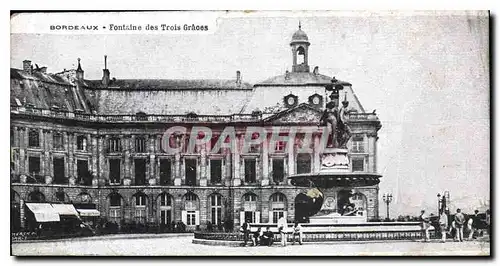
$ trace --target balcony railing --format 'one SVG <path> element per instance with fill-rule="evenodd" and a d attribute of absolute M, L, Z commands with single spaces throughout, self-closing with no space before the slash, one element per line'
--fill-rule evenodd
<path fill-rule="evenodd" d="M 250 114 L 217 115 L 198 115 L 195 117 L 189 117 L 185 115 L 158 115 L 154 114 L 148 115 L 100 115 L 81 113 L 77 113 L 58 110 L 11 106 L 11 113 L 18 114 L 27 114 L 47 117 L 62 118 L 85 121 L 106 122 L 173 122 L 177 123 L 182 122 L 219 122 L 223 123 L 227 122 L 250 121 L 259 121 L 263 117 Z"/>
<path fill-rule="evenodd" d="M 76 112 L 71 112 L 58 110 L 27 107 L 11 106 L 11 113 L 16 114 L 25 114 L 57 118 L 62 118 L 85 121 L 98 122 L 108 122 L 113 123 L 136 122 L 142 123 L 153 122 L 172 122 L 177 123 L 186 122 L 188 123 L 193 122 L 204 123 L 209 122 L 213 123 L 242 122 L 261 121 L 267 114 L 243 114 L 221 115 L 198 115 L 194 116 L 178 115 L 163 115 L 151 114 L 129 115 L 105 115 L 91 114 Z M 372 113 L 349 113 L 349 120 L 353 121 L 366 120 L 378 120 L 377 115 Z"/>

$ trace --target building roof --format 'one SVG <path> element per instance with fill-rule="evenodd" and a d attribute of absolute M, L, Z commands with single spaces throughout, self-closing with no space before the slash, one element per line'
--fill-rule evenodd
<path fill-rule="evenodd" d="M 10 90 L 11 94 L 10 99 L 12 106 L 19 106 L 32 107 L 44 109 L 54 109 L 73 112 L 77 111 L 89 113 L 93 110 L 87 94 L 84 90 L 76 86 L 72 82 L 72 76 L 68 72 L 63 75 L 45 73 L 34 70 L 30 72 L 18 69 L 11 68 L 11 86 Z"/>
<path fill-rule="evenodd" d="M 299 41 L 308 41 L 308 37 L 306 33 L 300 29 L 300 26 L 298 30 L 292 35 L 292 42 Z"/>
<path fill-rule="evenodd" d="M 101 84 L 101 80 L 85 80 L 86 86 L 100 89 L 119 90 L 252 90 L 252 85 L 244 82 L 237 83 L 235 79 L 228 80 L 216 79 L 218 80 L 212 79 L 112 79 L 106 89 Z"/>
<path fill-rule="evenodd" d="M 277 85 L 294 86 L 315 85 L 320 86 L 324 86 L 328 84 L 332 84 L 332 77 L 320 74 L 316 74 L 309 72 L 288 72 L 287 74 L 275 76 L 254 85 L 257 86 L 273 86 Z M 333 85 L 339 84 L 344 85 L 351 86 L 351 84 L 343 81 L 337 80 Z"/>

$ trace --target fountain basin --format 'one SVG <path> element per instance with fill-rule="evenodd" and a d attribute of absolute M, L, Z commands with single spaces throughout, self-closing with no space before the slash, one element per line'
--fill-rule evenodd
<path fill-rule="evenodd" d="M 338 172 L 334 173 L 328 172 L 320 172 L 318 173 L 296 174 L 289 177 L 289 179 L 292 185 L 300 187 L 309 187 L 314 186 L 320 188 L 349 187 L 360 187 L 376 185 L 380 183 L 380 179 L 381 175 L 375 173 L 357 172 Z"/>

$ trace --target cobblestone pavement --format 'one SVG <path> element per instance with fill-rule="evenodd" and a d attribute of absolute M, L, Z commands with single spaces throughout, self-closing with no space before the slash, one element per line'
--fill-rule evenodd
<path fill-rule="evenodd" d="M 45 255 L 104 255 L 111 256 L 115 255 L 126 256 L 230 256 L 238 255 L 285 256 L 365 256 L 374 255 L 378 256 L 391 255 L 395 256 L 416 255 L 430 255 L 434 256 L 445 255 L 480 255 L 485 256 L 490 254 L 490 243 L 482 241 L 453 242 L 441 243 L 434 241 L 425 243 L 420 241 L 396 242 L 372 242 L 310 243 L 290 245 L 283 247 L 276 245 L 272 247 L 234 247 L 201 245 L 192 243 L 192 235 L 179 235 L 156 238 L 139 238 L 121 239 L 100 237 L 94 240 L 88 239 L 78 239 L 44 242 L 12 243 L 12 255 L 26 255 L 30 256 Z"/>

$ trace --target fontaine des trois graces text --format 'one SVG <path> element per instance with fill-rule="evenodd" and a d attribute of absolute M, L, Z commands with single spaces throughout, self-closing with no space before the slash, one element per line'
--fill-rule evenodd
<path fill-rule="evenodd" d="M 135 24 L 110 24 L 112 23 L 104 25 L 90 24 L 84 24 L 76 25 L 68 24 L 50 25 L 50 31 L 67 31 L 84 32 L 107 31 L 109 32 L 124 31 L 151 32 L 156 31 L 174 32 L 183 31 L 209 31 L 209 25 L 201 25 L 185 23 L 183 24 L 141 24 L 143 25 Z"/>

